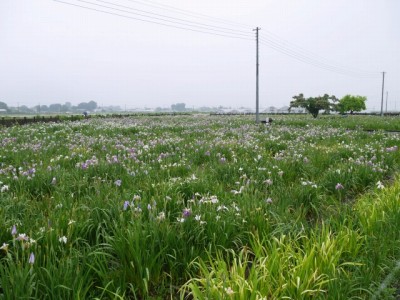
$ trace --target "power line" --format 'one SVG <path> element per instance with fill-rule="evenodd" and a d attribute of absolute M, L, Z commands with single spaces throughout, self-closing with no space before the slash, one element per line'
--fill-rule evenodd
<path fill-rule="evenodd" d="M 124 15 L 94 8 L 81 5 L 67 2 L 59 0 L 53 0 L 53 1 L 65 4 L 94 11 L 99 12 L 121 17 L 135 20 L 154 24 L 170 27 L 185 30 L 202 33 L 213 35 L 226 37 L 239 39 L 246 40 L 255 40 L 251 38 L 247 38 L 229 33 L 230 34 L 225 34 L 213 32 L 202 30 L 190 28 L 190 27 L 191 26 L 183 24 L 187 27 L 173 25 L 160 22 L 134 17 Z M 209 30 L 211 29 L 206 29 Z"/>
<path fill-rule="evenodd" d="M 376 78 L 378 74 L 377 72 L 375 76 L 371 74 L 366 74 L 336 66 L 322 62 L 314 58 L 284 47 L 278 43 L 274 41 L 268 40 L 261 38 L 261 43 L 281 53 L 300 61 L 313 66 L 333 72 L 344 75 L 363 78 Z"/>
<path fill-rule="evenodd" d="M 313 61 L 313 62 L 322 66 L 333 68 L 352 74 L 356 76 L 377 77 L 379 72 L 374 72 L 352 69 L 342 66 L 338 66 L 337 64 L 330 61 L 323 57 L 295 46 L 297 48 L 301 50 L 294 50 L 287 46 L 283 43 L 279 41 L 269 38 L 262 37 L 262 39 L 265 43 L 273 45 L 277 48 L 286 50 L 294 55 Z M 314 57 L 317 56 L 317 58 Z"/>
<path fill-rule="evenodd" d="M 295 45 L 279 37 L 273 33 L 269 31 L 264 31 L 273 38 L 267 38 L 269 43 L 273 39 L 275 46 L 279 45 L 285 49 L 292 52 L 293 55 L 299 55 L 306 59 L 312 60 L 315 66 L 320 65 L 320 67 L 330 68 L 331 70 L 335 69 L 335 70 L 348 75 L 364 77 L 376 77 L 379 73 L 352 69 L 342 66 L 339 67 L 337 64 L 330 61 L 317 54 L 313 53 Z M 165 5 L 151 1 L 125 0 L 128 1 L 138 3 L 145 5 L 153 7 L 160 8 L 176 11 L 182 11 L 190 15 L 194 16 L 198 15 L 198 14 L 180 9 L 167 5 Z M 145 3 L 145 2 L 154 3 L 155 5 Z M 236 23 L 241 25 L 239 26 L 245 26 L 244 24 Z M 295 48 L 295 50 L 292 49 Z M 312 55 L 312 57 L 309 56 Z"/>
<path fill-rule="evenodd" d="M 94 3 L 89 1 L 81 0 L 75 0 L 77 1 L 97 6 L 108 9 L 116 10 L 117 11 L 134 15 L 138 15 L 138 16 L 156 20 L 160 21 L 169 22 L 175 24 L 192 27 L 216 32 L 220 32 L 226 34 L 249 37 L 250 36 L 249 34 L 237 33 L 229 32 L 225 30 L 223 30 L 212 28 L 208 28 L 207 26 L 209 25 L 201 26 L 197 25 L 187 24 L 180 22 L 163 18 L 150 16 L 144 14 L 132 12 L 128 11 L 103 5 Z M 165 16 L 169 19 L 171 17 Z M 191 22 L 189 21 L 184 21 L 187 22 Z M 103 2 L 105 1 L 100 1 Z"/>
<path fill-rule="evenodd" d="M 194 24 L 193 26 L 199 25 L 201 27 L 210 27 L 214 29 L 221 29 L 221 31 L 231 31 L 236 34 L 242 34 L 246 36 L 252 36 L 250 32 L 248 31 L 233 29 L 226 27 L 217 26 L 188 20 L 180 18 L 172 17 L 167 15 L 161 14 L 156 13 L 144 10 L 142 10 L 128 6 L 117 4 L 110 2 L 102 0 L 93 0 L 99 2 L 113 5 L 119 7 L 135 11 L 160 17 L 167 18 L 174 20 L 185 22 L 190 24 Z M 98 4 L 93 4 L 96 5 Z"/>
<path fill-rule="evenodd" d="M 330 60 L 318 54 L 303 48 L 282 38 L 271 32 L 266 30 L 266 35 L 267 33 L 268 37 L 263 37 L 267 43 L 267 41 L 275 42 L 275 43 L 280 45 L 284 48 L 288 49 L 307 56 L 312 56 L 314 60 L 317 60 L 321 62 L 326 62 L 327 64 L 334 65 L 338 65 L 337 63 Z M 344 66 L 342 66 L 343 69 L 347 69 L 354 72 L 358 72 L 366 75 L 370 75 L 377 76 L 378 72 L 373 72 L 364 70 L 356 69 L 350 69 Z"/>
<path fill-rule="evenodd" d="M 162 4 L 152 1 L 147 0 L 147 1 L 141 0 L 143 1 L 133 0 L 125 0 L 127 1 L 141 4 L 147 6 L 174 12 L 177 13 L 194 17 L 201 19 L 205 19 L 212 22 L 216 23 L 232 25 L 237 27 L 248 28 L 252 28 L 253 26 L 251 25 L 235 22 L 220 18 L 214 17 L 207 15 L 186 10 L 174 7 L 174 6 Z M 148 4 L 151 3 L 153 4 Z"/>
<path fill-rule="evenodd" d="M 140 10 L 127 6 L 116 4 L 112 2 L 101 0 L 91 0 L 124 8 L 135 11 L 143 12 L 144 14 L 99 4 L 83 0 L 76 0 L 87 4 L 101 7 L 109 10 L 101 10 L 96 8 L 80 5 L 59 0 L 54 0 L 54 1 L 78 7 L 122 17 L 150 23 L 186 30 L 220 36 L 248 40 L 253 40 L 249 34 L 229 28 L 211 25 L 168 16 L 147 11 Z M 322 62 L 326 59 L 316 59 L 303 49 L 298 50 L 294 50 L 286 46 L 287 42 L 281 42 L 279 37 L 274 39 L 267 37 L 261 37 L 261 43 L 279 52 L 310 65 L 333 72 L 350 76 L 368 78 L 376 77 L 376 73 L 368 73 L 361 71 L 357 71 L 351 70 L 345 67 L 340 67 L 331 63 Z M 114 10 L 116 11 L 146 18 L 146 19 L 124 15 L 109 11 L 110 10 Z M 131 0 L 131 2 L 137 2 L 141 3 L 142 1 Z M 158 6 L 166 6 L 161 4 Z"/>
<path fill-rule="evenodd" d="M 84 0 L 74 0 L 85 3 L 90 6 L 86 6 L 60 0 L 53 0 L 53 1 L 85 9 L 108 14 L 129 19 L 175 28 L 188 31 L 196 32 L 218 36 L 247 40 L 254 40 L 254 38 L 250 38 L 250 34 L 244 31 L 225 27 L 208 24 L 156 13 L 150 11 L 142 10 L 108 1 L 102 0 L 90 0 L 111 5 L 112 7 Z M 256 42 L 257 40 L 257 77 L 258 75 L 258 48 L 259 42 L 281 53 L 300 61 L 318 68 L 344 75 L 362 78 L 376 78 L 378 73 L 369 72 L 351 69 L 346 67 L 340 66 L 328 61 L 320 56 L 307 51 L 279 38 L 259 36 L 258 32 L 259 28 L 257 26 Z M 257 81 L 257 94 L 256 109 L 258 113 L 258 78 Z M 153 5 L 148 5 L 154 7 L 170 7 L 165 5 L 157 4 L 159 6 Z M 125 0 L 131 2 L 142 3 L 144 1 L 129 0 Z M 179 9 L 171 7 L 172 8 L 167 10 L 181 11 Z M 184 15 L 190 15 L 189 11 L 185 11 Z"/>
<path fill-rule="evenodd" d="M 272 37 L 266 37 L 264 42 L 269 43 L 275 43 L 275 51 L 280 47 L 286 50 L 292 54 L 292 56 L 299 56 L 303 58 L 302 62 L 306 62 L 303 60 L 308 60 L 308 63 L 324 69 L 351 76 L 362 77 L 377 77 L 379 73 L 352 69 L 343 66 L 339 66 L 323 57 L 302 48 L 279 37 L 270 31 L 265 32 Z M 140 10 L 125 6 L 101 0 L 94 0 L 96 1 L 106 3 L 117 6 L 158 16 L 160 16 L 188 23 L 196 24 L 198 25 L 190 25 L 203 29 L 217 31 L 224 33 L 233 34 L 227 31 L 233 31 L 234 34 L 248 37 L 249 33 L 245 31 L 232 29 L 225 27 L 218 26 L 201 23 L 168 16 L 147 11 Z M 246 26 L 242 24 L 211 17 L 206 15 L 195 13 L 177 8 L 172 6 L 162 4 L 151 1 L 125 0 L 128 1 L 133 2 L 152 7 L 158 8 L 196 17 L 200 16 L 207 19 L 216 20 L 222 20 L 223 23 L 233 24 L 241 26 Z M 188 25 L 177 22 L 177 24 L 188 26 Z M 164 21 L 172 22 L 168 20 L 160 19 Z M 153 3 L 152 5 L 145 2 Z M 287 55 L 289 53 L 283 53 Z"/>

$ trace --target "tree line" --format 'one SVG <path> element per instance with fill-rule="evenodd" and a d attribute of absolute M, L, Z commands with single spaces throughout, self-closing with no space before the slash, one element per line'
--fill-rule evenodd
<path fill-rule="evenodd" d="M 301 92 L 299 95 L 293 96 L 293 99 L 290 103 L 289 111 L 295 107 L 301 107 L 306 109 L 315 119 L 322 110 L 328 113 L 332 111 L 336 111 L 343 114 L 348 112 L 352 114 L 353 112 L 365 110 L 366 108 L 366 102 L 367 98 L 365 96 L 353 95 L 347 95 L 340 99 L 339 99 L 333 95 L 324 94 L 323 96 L 311 97 L 305 98 Z M 5 103 L 0 101 L 0 112 L 4 111 L 8 113 L 50 113 L 85 112 L 93 112 L 99 107 L 95 101 L 83 102 L 79 103 L 76 107 L 69 102 L 62 104 L 57 103 L 48 105 L 37 105 L 30 108 L 24 105 L 17 107 L 10 107 Z M 171 111 L 186 111 L 185 103 L 178 103 L 171 105 Z"/>
<path fill-rule="evenodd" d="M 305 98 L 303 94 L 295 95 L 290 103 L 289 112 L 291 108 L 300 107 L 305 108 L 315 119 L 321 110 L 325 111 L 327 114 L 331 111 L 336 111 L 342 114 L 348 113 L 352 114 L 356 111 L 361 111 L 366 109 L 366 104 L 367 99 L 365 96 L 353 95 L 345 95 L 343 98 L 339 99 L 333 95 L 324 94 L 323 96 Z"/>
<path fill-rule="evenodd" d="M 5 103 L 0 101 L 0 111 L 4 110 L 5 112 L 10 113 L 55 113 L 80 112 L 87 111 L 91 112 L 97 109 L 99 107 L 95 101 L 82 102 L 75 106 L 68 102 L 61 104 L 57 103 L 48 105 L 38 105 L 31 107 L 25 106 L 27 105 L 23 105 L 16 107 L 10 107 Z"/>

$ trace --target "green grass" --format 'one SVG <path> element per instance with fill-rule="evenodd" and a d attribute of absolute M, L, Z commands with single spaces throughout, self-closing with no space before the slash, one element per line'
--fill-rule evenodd
<path fill-rule="evenodd" d="M 382 130 L 397 130 L 398 122 L 394 118 L 322 116 L 316 120 L 307 116 L 276 116 L 271 127 L 254 124 L 252 117 L 187 116 L 142 117 L 92 120 L 0 128 L 0 248 L 0 299 L 260 299 L 393 299 L 398 285 L 396 264 L 400 257 L 400 223 L 399 135 L 386 133 Z M 372 128 L 379 130 L 373 133 L 362 130 Z M 36 259 L 29 261 L 32 253 Z"/>

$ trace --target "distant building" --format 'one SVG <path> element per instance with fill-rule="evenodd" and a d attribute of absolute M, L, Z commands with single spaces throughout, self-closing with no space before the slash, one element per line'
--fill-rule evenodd
<path fill-rule="evenodd" d="M 276 111 L 279 113 L 288 113 L 289 111 L 289 107 L 288 106 L 284 106 L 280 108 Z"/>
<path fill-rule="evenodd" d="M 290 113 L 295 113 L 299 114 L 301 113 L 305 113 L 307 112 L 305 108 L 301 107 L 293 107 L 290 109 Z"/>

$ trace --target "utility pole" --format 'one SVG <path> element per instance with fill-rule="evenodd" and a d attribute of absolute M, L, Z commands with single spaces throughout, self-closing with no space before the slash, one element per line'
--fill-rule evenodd
<path fill-rule="evenodd" d="M 387 112 L 388 98 L 388 90 L 386 93 L 386 114 Z"/>
<path fill-rule="evenodd" d="M 383 106 L 384 90 L 384 84 L 385 76 L 385 72 L 382 72 L 383 77 L 382 82 L 382 89 L 381 104 L 381 117 L 383 117 Z"/>
<path fill-rule="evenodd" d="M 256 31 L 256 123 L 258 123 L 260 122 L 259 117 L 259 32 L 260 28 L 258 26 L 257 28 L 253 30 Z"/>

